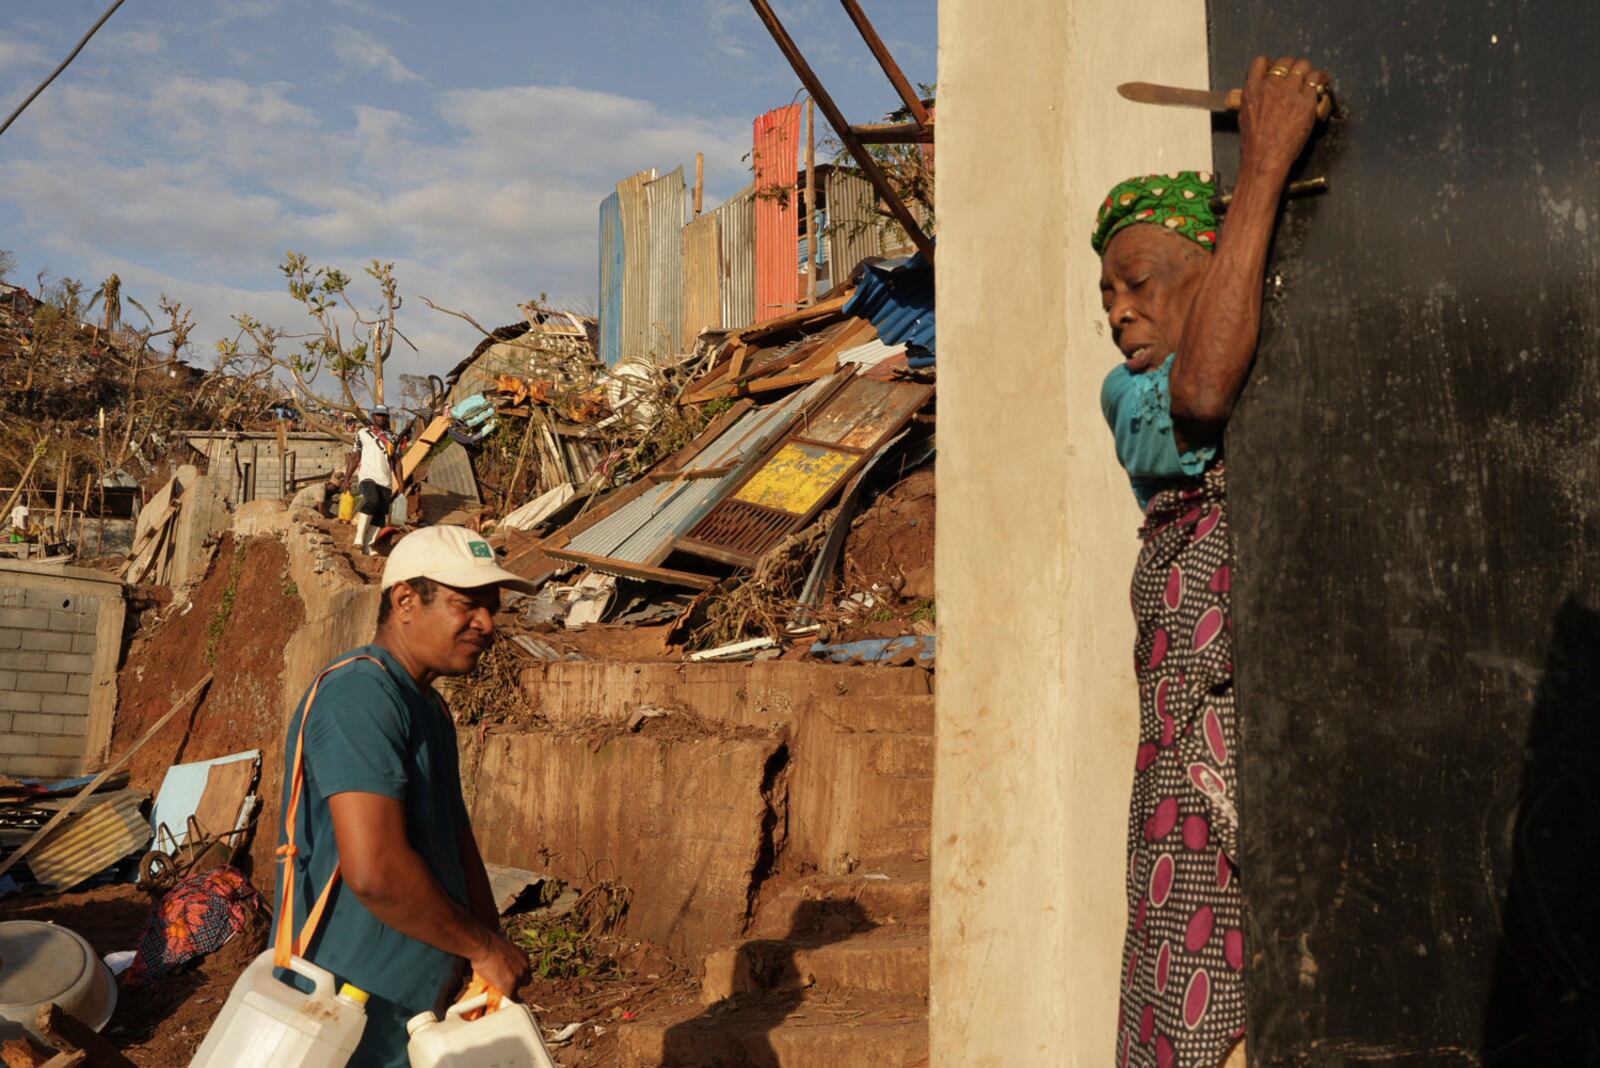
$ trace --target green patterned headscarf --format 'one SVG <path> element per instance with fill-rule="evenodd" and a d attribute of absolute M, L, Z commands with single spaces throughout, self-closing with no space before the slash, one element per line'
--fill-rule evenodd
<path fill-rule="evenodd" d="M 1210 204 L 1217 191 L 1213 176 L 1208 172 L 1184 171 L 1132 178 L 1115 186 L 1101 206 L 1091 243 L 1097 255 L 1102 255 L 1113 236 L 1128 226 L 1143 223 L 1162 225 L 1210 251 L 1216 248 L 1217 218 Z"/>

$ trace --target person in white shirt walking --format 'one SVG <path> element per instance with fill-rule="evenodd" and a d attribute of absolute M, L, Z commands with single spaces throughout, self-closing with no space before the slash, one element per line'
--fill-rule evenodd
<path fill-rule="evenodd" d="M 395 489 L 400 483 L 396 442 L 389 434 L 389 418 L 386 406 L 379 404 L 370 409 L 370 424 L 359 429 L 348 455 L 345 483 L 347 489 L 353 484 L 359 497 L 355 533 L 355 547 L 365 555 L 376 555 L 371 545 L 373 537 L 390 511 Z"/>

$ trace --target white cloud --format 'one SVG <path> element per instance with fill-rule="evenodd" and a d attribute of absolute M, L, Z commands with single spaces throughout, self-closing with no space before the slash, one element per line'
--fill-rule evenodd
<path fill-rule="evenodd" d="M 417 294 L 469 313 L 489 326 L 517 319 L 515 304 L 544 290 L 555 300 L 593 307 L 598 205 L 619 178 L 649 166 L 667 170 L 706 153 L 708 185 L 726 190 L 742 185 L 747 123 L 679 113 L 621 95 L 569 87 L 529 85 L 440 93 L 429 116 L 363 105 L 317 113 L 297 102 L 289 85 L 133 71 L 131 85 L 114 92 L 92 85 L 70 85 L 39 100 L 37 120 L 0 160 L 0 193 L 17 205 L 25 231 L 60 267 L 92 279 L 116 271 L 147 305 L 162 290 L 196 309 L 196 346 L 208 355 L 215 338 L 232 332 L 229 316 L 242 310 L 292 330 L 304 326 L 304 312 L 287 300 L 276 266 L 289 248 L 357 276 L 372 258 L 393 261 L 406 301 L 400 327 L 424 352 L 397 354 L 397 373 L 439 372 L 453 365 L 478 340 L 470 326 L 426 309 Z"/>
<path fill-rule="evenodd" d="M 406 66 L 391 49 L 366 32 L 347 25 L 335 25 L 332 30 L 332 46 L 339 61 L 359 73 L 376 73 L 394 83 L 425 80 Z"/>
<path fill-rule="evenodd" d="M 0 72 L 43 64 L 47 58 L 42 48 L 33 42 L 7 35 L 0 35 Z"/>
<path fill-rule="evenodd" d="M 157 54 L 164 49 L 166 41 L 162 34 L 152 29 L 135 29 L 109 35 L 103 43 L 106 48 L 115 51 L 145 56 Z"/>

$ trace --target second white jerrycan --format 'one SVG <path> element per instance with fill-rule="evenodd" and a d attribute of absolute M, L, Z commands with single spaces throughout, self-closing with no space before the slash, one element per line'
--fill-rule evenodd
<path fill-rule="evenodd" d="M 558 1068 L 544 1043 L 533 1015 L 526 1006 L 508 1000 L 475 1020 L 462 1019 L 464 1013 L 487 1007 L 489 994 L 481 993 L 450 1006 L 442 1022 L 431 1011 L 420 1014 L 408 1022 L 408 1055 L 412 1068 Z"/>

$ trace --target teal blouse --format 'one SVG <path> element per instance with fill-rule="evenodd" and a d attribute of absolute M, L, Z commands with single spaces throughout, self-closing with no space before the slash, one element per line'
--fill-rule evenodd
<path fill-rule="evenodd" d="M 1139 373 L 1130 372 L 1123 364 L 1112 369 L 1103 382 L 1101 398 L 1102 411 L 1114 437 L 1117 456 L 1128 475 L 1139 506 L 1143 509 L 1157 493 L 1177 481 L 1201 475 L 1217 455 L 1216 444 L 1179 452 L 1172 424 L 1169 382 L 1174 353 L 1158 368 Z"/>

